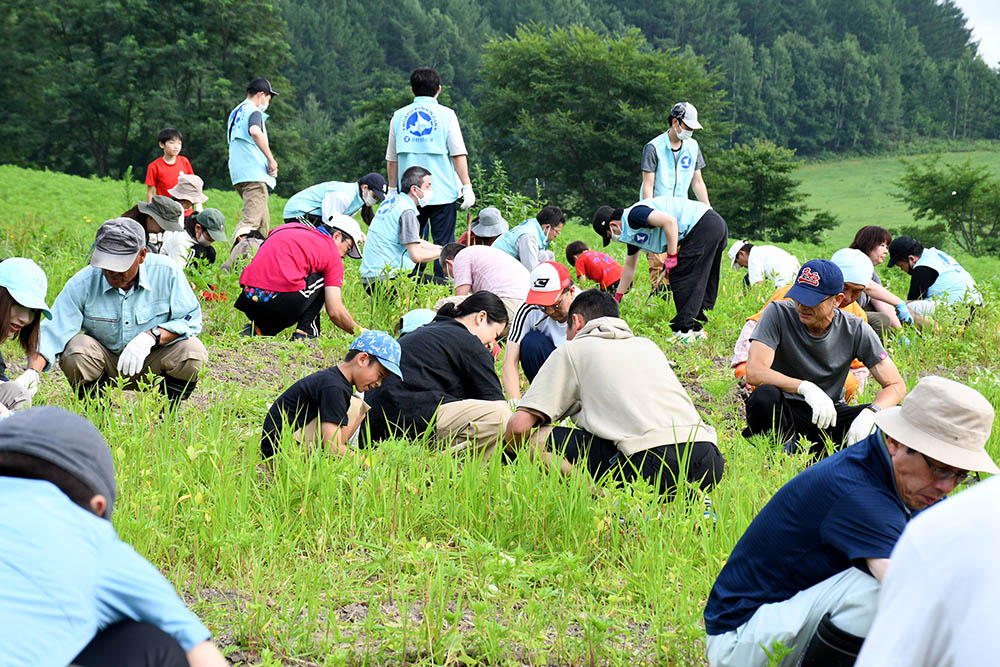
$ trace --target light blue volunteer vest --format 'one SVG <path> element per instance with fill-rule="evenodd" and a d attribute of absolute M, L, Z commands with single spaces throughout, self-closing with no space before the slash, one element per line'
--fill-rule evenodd
<path fill-rule="evenodd" d="M 982 304 L 981 296 L 976 287 L 975 280 L 959 263 L 946 253 L 935 248 L 926 248 L 913 267 L 926 266 L 938 272 L 938 276 L 934 283 L 927 290 L 928 297 L 942 300 L 948 303 L 958 303 L 967 299 L 977 304 Z"/>
<path fill-rule="evenodd" d="M 431 172 L 433 198 L 427 205 L 448 204 L 458 200 L 461 187 L 448 151 L 448 135 L 450 119 L 450 109 L 439 104 L 433 97 L 416 96 L 413 103 L 396 111 L 391 121 L 395 131 L 395 141 L 398 158 L 398 173 L 396 187 L 400 189 L 400 182 L 405 171 L 412 166 L 421 166 Z"/>
<path fill-rule="evenodd" d="M 254 141 L 249 132 L 249 117 L 255 111 L 261 111 L 249 100 L 244 100 L 231 112 L 227 121 L 227 139 L 229 146 L 229 167 L 232 184 L 251 182 L 263 182 L 273 189 L 277 181 L 267 173 L 267 158 Z M 261 128 L 266 138 L 266 121 L 270 116 L 261 110 L 263 123 Z"/>
<path fill-rule="evenodd" d="M 399 242 L 399 219 L 403 212 L 410 210 L 417 214 L 417 209 L 409 195 L 401 193 L 384 200 L 378 208 L 369 228 L 364 248 L 360 272 L 361 277 L 368 280 L 391 276 L 401 270 L 409 272 L 416 265 L 410 258 L 405 245 Z"/>
<path fill-rule="evenodd" d="M 531 218 L 510 230 L 502 235 L 493 243 L 492 247 L 501 250 L 515 258 L 519 258 L 517 247 L 517 243 L 520 237 L 525 234 L 529 234 L 534 235 L 538 243 L 539 249 L 547 249 L 549 243 L 546 235 L 539 222 L 535 218 Z"/>
<path fill-rule="evenodd" d="M 675 163 L 674 154 L 670 146 L 668 133 L 666 132 L 654 138 L 650 143 L 654 146 L 657 156 L 657 167 L 654 177 L 653 197 L 665 196 L 682 197 L 686 198 L 695 173 L 700 150 L 697 141 L 693 139 L 683 140 Z"/>
<path fill-rule="evenodd" d="M 675 197 L 663 196 L 642 200 L 624 210 L 622 216 L 622 234 L 617 240 L 623 243 L 634 245 L 654 253 L 664 253 L 668 247 L 666 235 L 662 227 L 632 229 L 627 223 L 628 216 L 634 207 L 642 205 L 674 216 L 678 222 L 678 240 L 683 240 L 704 214 L 711 208 L 698 200 L 691 200 L 684 197 Z"/>
<path fill-rule="evenodd" d="M 350 183 L 331 181 L 312 186 L 293 195 L 286 204 L 283 213 L 285 219 L 298 217 L 308 214 L 320 215 L 323 201 L 329 192 L 348 192 L 353 190 L 354 197 L 343 213 L 349 216 L 360 210 L 363 204 L 357 183 Z"/>

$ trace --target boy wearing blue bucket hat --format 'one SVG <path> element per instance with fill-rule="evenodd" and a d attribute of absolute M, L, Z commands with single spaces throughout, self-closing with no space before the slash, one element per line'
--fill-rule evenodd
<path fill-rule="evenodd" d="M 313 444 L 318 440 L 323 444 L 329 443 L 337 454 L 344 455 L 349 451 L 347 444 L 358 429 L 368 407 L 361 398 L 354 395 L 355 388 L 362 393 L 380 386 L 384 378 L 391 373 L 402 379 L 400 367 L 401 347 L 393 337 L 382 331 L 366 330 L 353 341 L 343 362 L 300 379 L 279 396 L 269 409 L 264 421 L 261 442 L 261 453 L 266 458 L 273 457 L 284 426 L 292 428 L 301 442 Z"/>
<path fill-rule="evenodd" d="M 47 280 L 45 272 L 32 260 L 20 257 L 12 257 L 0 263 L 0 330 L 4 337 L 17 338 L 23 350 L 29 357 L 37 352 L 41 314 L 51 320 L 51 312 L 46 302 Z M 39 376 L 36 370 L 28 369 L 12 382 L 8 381 L 5 361 L 0 354 L 0 378 L 3 382 L 0 386 L 0 416 L 30 406 L 31 397 L 37 392 Z"/>

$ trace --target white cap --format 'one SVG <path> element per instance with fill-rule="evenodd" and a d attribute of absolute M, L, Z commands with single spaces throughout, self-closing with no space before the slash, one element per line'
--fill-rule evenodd
<path fill-rule="evenodd" d="M 868 285 L 871 281 L 874 270 L 873 263 L 867 254 L 858 249 L 844 248 L 839 250 L 831 257 L 831 261 L 841 269 L 844 281 L 864 286 Z"/>
<path fill-rule="evenodd" d="M 365 240 L 365 236 L 360 227 L 359 223 L 353 218 L 344 214 L 333 214 L 324 222 L 327 226 L 350 236 L 354 242 L 354 246 L 348 253 L 348 257 L 355 259 L 362 259 L 360 247 Z"/>
<path fill-rule="evenodd" d="M 737 267 L 736 257 L 739 252 L 747 243 L 747 241 L 742 240 L 738 240 L 733 243 L 728 252 L 728 256 L 732 263 L 732 269 L 736 269 Z"/>
<path fill-rule="evenodd" d="M 698 113 L 696 107 L 689 102 L 678 102 L 671 111 L 671 116 L 677 118 L 691 129 L 702 129 L 703 127 L 698 121 Z"/>

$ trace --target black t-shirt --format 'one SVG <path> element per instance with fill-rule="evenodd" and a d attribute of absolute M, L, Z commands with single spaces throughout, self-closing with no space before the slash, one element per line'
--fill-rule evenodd
<path fill-rule="evenodd" d="M 654 211 L 651 207 L 643 205 L 634 205 L 630 211 L 627 220 L 622 220 L 623 224 L 627 224 L 632 229 L 650 228 L 648 221 L 648 217 Z M 631 256 L 639 252 L 639 246 L 627 244 L 627 254 Z"/>
<path fill-rule="evenodd" d="M 352 385 L 337 367 L 333 366 L 307 376 L 296 382 L 274 401 L 264 420 L 261 442 L 261 450 L 264 457 L 271 457 L 274 453 L 274 448 L 278 444 L 283 422 L 297 430 L 318 417 L 321 422 L 332 422 L 342 426 L 348 423 L 348 410 L 354 390 Z"/>
<path fill-rule="evenodd" d="M 910 275 L 911 276 L 909 290 L 907 298 L 908 301 L 926 299 L 929 287 L 933 285 L 939 275 L 938 271 L 927 266 L 919 266 L 912 269 Z"/>
<path fill-rule="evenodd" d="M 379 388 L 366 392 L 365 401 L 371 406 L 361 438 L 377 441 L 392 437 L 391 430 L 412 437 L 427 428 L 440 404 L 469 399 L 490 400 L 505 400 L 493 358 L 479 339 L 457 320 L 439 316 L 433 321 L 400 338 L 402 380 L 390 374 Z"/>

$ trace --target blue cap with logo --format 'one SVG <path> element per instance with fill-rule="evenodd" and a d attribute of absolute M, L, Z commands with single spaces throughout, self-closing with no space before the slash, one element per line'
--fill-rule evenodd
<path fill-rule="evenodd" d="M 25 308 L 40 310 L 48 320 L 52 318 L 50 310 L 45 300 L 47 291 L 47 277 L 43 269 L 30 259 L 19 257 L 13 257 L 0 262 L 0 287 L 5 287 L 16 302 Z"/>
<path fill-rule="evenodd" d="M 831 261 L 823 259 L 807 261 L 801 268 L 791 289 L 787 292 L 786 297 L 811 308 L 829 297 L 844 292 L 844 277 L 840 268 Z"/>
<path fill-rule="evenodd" d="M 402 379 L 402 374 L 399 366 L 401 355 L 401 349 L 399 343 L 389 334 L 383 331 L 375 330 L 366 330 L 353 341 L 349 349 L 364 352 L 374 357 L 389 371 Z"/>

